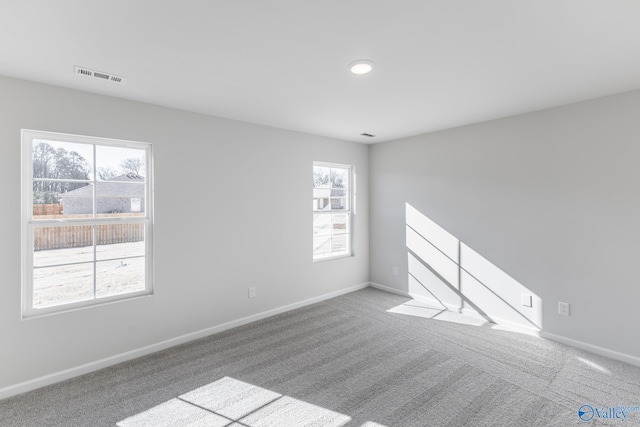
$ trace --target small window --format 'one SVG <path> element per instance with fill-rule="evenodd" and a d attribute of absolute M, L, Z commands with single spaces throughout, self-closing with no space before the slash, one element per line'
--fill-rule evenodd
<path fill-rule="evenodd" d="M 152 293 L 152 153 L 151 144 L 28 130 L 22 130 L 23 169 L 22 189 L 23 199 L 23 317 L 38 315 Z"/>
<path fill-rule="evenodd" d="M 313 259 L 318 260 L 351 255 L 352 199 L 353 195 L 352 186 L 352 166 L 317 162 L 313 162 Z"/>

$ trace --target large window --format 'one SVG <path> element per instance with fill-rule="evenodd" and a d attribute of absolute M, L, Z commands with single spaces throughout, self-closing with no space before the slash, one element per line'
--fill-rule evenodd
<path fill-rule="evenodd" d="M 313 259 L 318 260 L 351 255 L 351 230 L 353 189 L 352 188 L 352 166 L 317 162 L 313 162 Z"/>
<path fill-rule="evenodd" d="M 27 317 L 152 293 L 152 153 L 151 144 L 28 130 L 22 130 L 23 171 L 22 187 L 23 201 L 23 316 Z"/>

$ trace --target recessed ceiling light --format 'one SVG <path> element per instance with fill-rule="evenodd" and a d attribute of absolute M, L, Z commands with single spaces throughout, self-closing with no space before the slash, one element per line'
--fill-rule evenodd
<path fill-rule="evenodd" d="M 357 60 L 350 63 L 348 67 L 351 72 L 358 75 L 366 74 L 370 72 L 373 68 L 374 64 L 372 60 L 360 59 L 362 60 Z"/>

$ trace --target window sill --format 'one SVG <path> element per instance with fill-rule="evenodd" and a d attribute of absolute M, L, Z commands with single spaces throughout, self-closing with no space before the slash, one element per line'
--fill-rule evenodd
<path fill-rule="evenodd" d="M 313 263 L 320 262 L 335 260 L 345 258 L 349 258 L 355 256 L 352 254 L 346 254 L 342 255 L 338 255 L 329 257 L 317 258 L 313 259 Z"/>
<path fill-rule="evenodd" d="M 141 290 L 143 291 L 134 292 L 91 300 L 82 301 L 75 303 L 66 304 L 62 305 L 47 307 L 40 309 L 33 309 L 23 312 L 22 319 L 24 321 L 61 314 L 102 306 L 153 296 L 153 290 Z"/>

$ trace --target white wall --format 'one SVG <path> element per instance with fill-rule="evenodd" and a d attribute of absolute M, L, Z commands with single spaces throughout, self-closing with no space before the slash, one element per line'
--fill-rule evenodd
<path fill-rule="evenodd" d="M 415 256 L 433 252 L 430 243 L 407 232 L 407 211 L 412 224 L 455 258 L 455 243 L 459 238 L 462 258 L 456 259 L 519 311 L 511 322 L 529 316 L 543 331 L 640 358 L 640 341 L 633 338 L 633 328 L 640 323 L 637 263 L 640 253 L 640 167 L 640 91 L 368 147 L 361 145 L 0 77 L 0 182 L 4 182 L 0 246 L 0 390 L 18 390 L 13 386 L 166 340 L 371 281 L 403 291 L 416 290 L 408 269 L 438 292 L 439 281 Z M 155 296 L 22 321 L 20 317 L 20 131 L 24 128 L 153 142 L 156 168 Z M 313 160 L 355 164 L 358 177 L 358 209 L 355 221 L 355 257 L 320 263 L 311 262 L 310 169 Z M 513 310 L 503 303 L 481 304 L 492 298 L 482 285 L 473 285 L 459 269 L 461 289 L 493 319 L 508 317 Z M 530 311 L 519 304 L 522 291 L 534 294 L 534 306 Z M 557 301 L 571 302 L 571 317 L 557 315 Z M 461 302 L 447 289 L 438 294 L 453 306 Z M 258 287 L 258 298 L 247 300 L 247 286 Z M 399 266 L 399 276 L 392 275 L 392 266 Z M 431 221 L 443 229 L 428 228 Z"/>
<path fill-rule="evenodd" d="M 448 303 L 461 305 L 451 288 L 438 289 L 444 284 L 423 263 L 414 259 L 416 250 L 435 264 L 442 261 L 445 276 L 454 259 L 439 260 L 439 253 L 430 254 L 431 244 L 406 229 L 407 215 L 428 218 L 462 243 L 462 256 L 476 276 L 487 277 L 486 285 L 465 282 L 466 269 L 460 275 L 459 291 L 482 308 L 490 318 L 503 318 L 511 313 L 525 325 L 532 324 L 523 318 L 531 316 L 544 332 L 640 358 L 640 341 L 635 336 L 640 320 L 640 269 L 640 91 L 371 146 L 370 217 L 370 281 L 402 291 L 416 290 L 416 279 L 408 274 L 409 268 Z M 563 317 L 557 314 L 558 300 L 571 303 L 571 316 Z M 520 296 L 524 291 L 534 295 L 534 308 L 522 308 Z M 434 236 L 446 250 L 448 235 L 433 230 L 424 232 Z M 486 287 L 492 287 L 505 300 L 500 302 Z M 399 275 L 392 275 L 392 266 L 399 266 Z M 412 254 L 407 245 L 416 247 Z M 423 289 L 422 296 L 432 297 Z M 471 308 L 466 301 L 462 307 Z"/>
<path fill-rule="evenodd" d="M 0 390 L 25 382 L 203 329 L 364 283 L 368 281 L 368 146 L 361 145 L 59 88 L 0 77 L 0 181 L 2 185 L 0 256 Z M 155 161 L 155 295 L 148 297 L 22 321 L 20 311 L 20 196 L 20 128 L 153 142 Z M 355 220 L 354 257 L 325 262 L 312 263 L 311 169 L 314 160 L 355 165 L 358 178 L 358 210 Z M 246 288 L 256 285 L 258 297 L 249 301 Z"/>

